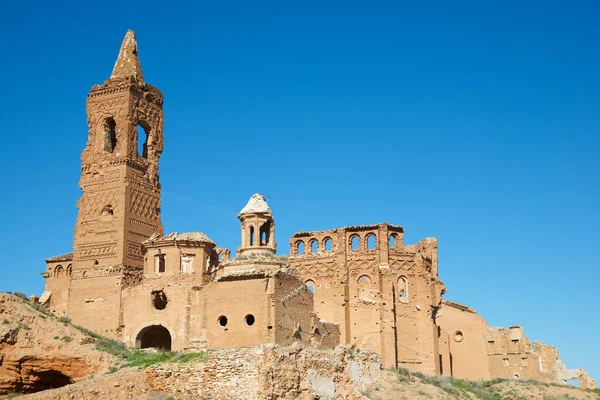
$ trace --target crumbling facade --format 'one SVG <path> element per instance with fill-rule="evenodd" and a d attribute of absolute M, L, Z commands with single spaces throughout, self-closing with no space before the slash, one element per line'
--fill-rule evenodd
<path fill-rule="evenodd" d="M 276 257 L 275 224 L 273 214 L 264 197 L 256 193 L 238 215 L 241 226 L 241 243 L 233 259 L 229 250 L 219 247 L 202 232 L 164 234 L 161 219 L 158 161 L 163 150 L 163 93 L 144 81 L 133 31 L 127 31 L 111 76 L 103 85 L 93 87 L 87 99 L 88 140 L 82 155 L 79 210 L 74 232 L 73 252 L 46 259 L 46 289 L 39 301 L 56 314 L 68 315 L 74 323 L 134 346 L 190 351 L 211 348 L 245 347 L 266 343 L 288 344 L 298 341 L 328 348 L 340 344 L 379 352 L 384 366 L 401 366 L 428 374 L 443 374 L 464 378 L 519 377 L 561 382 L 579 376 L 583 387 L 595 387 L 595 383 L 583 370 L 566 370 L 554 348 L 537 342 L 531 345 L 518 326 L 505 330 L 492 328 L 469 307 L 441 299 L 446 290 L 438 275 L 438 241 L 432 237 L 411 245 L 405 245 L 403 227 L 387 224 L 352 226 L 325 231 L 296 233 L 290 240 L 290 256 Z"/>

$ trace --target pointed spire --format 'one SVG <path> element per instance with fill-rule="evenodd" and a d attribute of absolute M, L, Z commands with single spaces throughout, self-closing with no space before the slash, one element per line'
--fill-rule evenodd
<path fill-rule="evenodd" d="M 122 43 L 119 54 L 112 72 L 110 79 L 135 77 L 140 83 L 144 82 L 144 80 L 138 55 L 137 43 L 135 33 L 133 30 L 128 30 Z"/>

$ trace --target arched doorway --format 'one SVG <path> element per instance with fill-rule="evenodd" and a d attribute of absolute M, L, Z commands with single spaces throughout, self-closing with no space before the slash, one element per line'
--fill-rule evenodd
<path fill-rule="evenodd" d="M 169 331 L 164 327 L 160 325 L 152 325 L 142 329 L 139 333 L 136 338 L 136 348 L 155 348 L 170 351 L 172 342 L 171 336 Z"/>

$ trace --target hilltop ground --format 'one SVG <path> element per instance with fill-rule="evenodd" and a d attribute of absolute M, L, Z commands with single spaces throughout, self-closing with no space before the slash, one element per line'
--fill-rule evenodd
<path fill-rule="evenodd" d="M 70 324 L 69 319 L 56 317 L 19 296 L 0 293 L 0 398 L 12 398 L 23 392 L 36 392 L 18 397 L 24 400 L 126 399 L 144 399 L 155 400 L 178 399 L 353 399 L 389 400 L 404 399 L 565 400 L 600 400 L 600 390 L 584 391 L 574 387 L 533 381 L 513 380 L 469 381 L 411 373 L 406 370 L 380 370 L 376 353 L 349 350 L 339 345 L 337 349 L 320 350 L 294 345 L 287 347 L 265 345 L 247 349 L 236 349 L 186 354 L 134 350 Z"/>

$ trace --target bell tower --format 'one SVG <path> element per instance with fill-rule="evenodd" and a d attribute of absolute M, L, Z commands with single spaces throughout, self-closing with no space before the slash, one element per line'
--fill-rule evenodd
<path fill-rule="evenodd" d="M 158 170 L 158 162 L 163 149 L 163 95 L 157 88 L 145 83 L 139 59 L 135 33 L 130 29 L 125 36 L 110 78 L 101 85 L 95 85 L 88 95 L 86 105 L 88 121 L 88 141 L 81 156 L 82 164 L 79 185 L 83 192 L 81 199 L 77 202 L 78 214 L 74 235 L 73 270 L 112 268 L 143 268 L 142 242 L 155 233 L 163 234 L 160 213 L 160 188 Z"/>
<path fill-rule="evenodd" d="M 275 225 L 271 210 L 263 195 L 257 193 L 252 196 L 246 206 L 238 213 L 238 218 L 241 222 L 242 244 L 237 250 L 237 254 L 241 255 L 262 254 L 267 254 L 274 255 L 276 252 L 276 243 L 274 239 L 274 233 Z"/>

